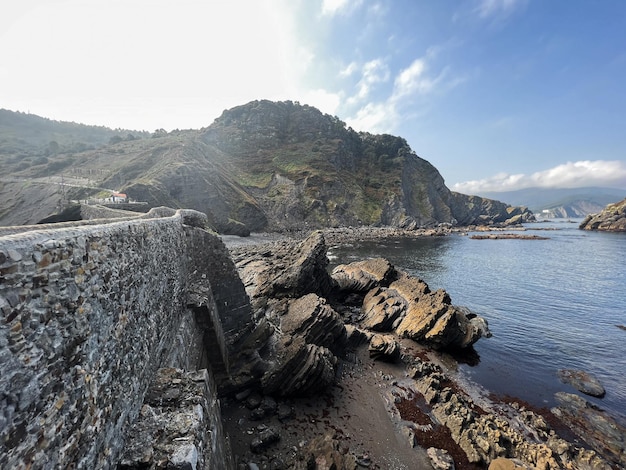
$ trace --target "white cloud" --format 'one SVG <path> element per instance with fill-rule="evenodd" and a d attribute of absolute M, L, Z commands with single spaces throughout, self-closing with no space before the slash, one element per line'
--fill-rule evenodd
<path fill-rule="evenodd" d="M 448 69 L 443 70 L 439 75 L 433 78 L 427 74 L 428 66 L 428 60 L 433 54 L 427 52 L 426 57 L 416 59 L 407 67 L 399 71 L 394 80 L 392 88 L 385 98 L 376 102 L 367 102 L 358 109 L 355 115 L 345 120 L 356 129 L 371 132 L 393 132 L 407 112 L 415 115 L 415 108 L 409 105 L 416 99 L 432 93 L 443 81 Z M 386 64 L 379 59 L 367 63 L 363 68 L 363 76 L 358 85 L 357 93 L 346 101 L 349 106 L 365 102 L 369 97 L 374 85 L 389 81 L 389 70 Z M 451 80 L 447 86 L 452 87 L 463 81 Z"/>
<path fill-rule="evenodd" d="M 618 161 L 594 160 L 596 161 L 584 160 L 585 161 L 568 162 L 546 170 L 533 173 L 529 175 L 500 173 L 484 179 L 453 184 L 452 190 L 468 194 L 477 194 L 481 192 L 494 192 L 509 191 L 534 187 L 551 188 L 570 188 L 592 186 L 607 186 L 626 187 L 626 163 Z"/>
<path fill-rule="evenodd" d="M 362 76 L 357 85 L 357 94 L 348 100 L 349 104 L 355 104 L 368 98 L 372 90 L 377 84 L 387 82 L 390 77 L 389 69 L 385 62 L 381 59 L 374 59 L 364 64 L 362 68 Z"/>
<path fill-rule="evenodd" d="M 341 70 L 340 69 L 339 75 L 342 77 L 349 77 L 353 75 L 358 69 L 358 64 L 354 61 L 349 63 L 346 67 Z"/>
<path fill-rule="evenodd" d="M 395 105 L 387 101 L 382 103 L 369 103 L 359 109 L 354 117 L 348 118 L 346 121 L 348 125 L 358 131 L 377 133 L 385 133 L 392 132 L 398 122 L 399 116 Z"/>
<path fill-rule="evenodd" d="M 397 99 L 409 95 L 416 93 L 426 93 L 432 90 L 435 83 L 434 81 L 425 75 L 426 67 L 425 59 L 420 59 L 413 60 L 413 62 L 410 66 L 399 73 L 394 82 L 394 86 L 393 97 Z"/>

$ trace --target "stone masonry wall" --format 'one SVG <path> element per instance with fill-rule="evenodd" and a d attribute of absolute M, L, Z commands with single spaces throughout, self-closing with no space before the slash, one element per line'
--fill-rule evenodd
<path fill-rule="evenodd" d="M 158 369 L 177 356 L 173 350 L 180 341 L 179 326 L 190 326 L 188 281 L 192 276 L 208 280 L 206 271 L 201 273 L 189 245 L 189 233 L 193 231 L 193 249 L 205 249 L 218 238 L 202 230 L 184 226 L 188 219 L 198 219 L 198 215 L 179 211 L 174 216 L 144 220 L 128 220 L 101 225 L 80 225 L 54 230 L 40 230 L 0 237 L 0 468 L 114 468 L 120 458 L 126 426 L 138 416 L 146 392 Z"/>

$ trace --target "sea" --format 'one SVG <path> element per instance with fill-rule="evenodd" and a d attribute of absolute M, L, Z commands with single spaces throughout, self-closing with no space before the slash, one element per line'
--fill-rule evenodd
<path fill-rule="evenodd" d="M 555 220 L 528 224 L 523 232 L 508 232 L 548 237 L 544 240 L 510 239 L 472 239 L 471 234 L 452 234 L 441 237 L 421 237 L 349 243 L 330 247 L 328 254 L 332 266 L 373 257 L 385 257 L 396 267 L 423 279 L 432 290 L 442 288 L 449 293 L 454 305 L 465 306 L 488 321 L 493 336 L 477 341 L 470 361 L 460 360 L 458 373 L 491 393 L 516 397 L 538 407 L 556 406 L 554 394 L 560 391 L 581 394 L 569 385 L 560 382 L 556 372 L 562 369 L 578 369 L 593 374 L 607 390 L 603 399 L 584 396 L 591 403 L 605 410 L 621 422 L 626 424 L 626 233 L 589 232 L 578 229 L 580 220 Z"/>

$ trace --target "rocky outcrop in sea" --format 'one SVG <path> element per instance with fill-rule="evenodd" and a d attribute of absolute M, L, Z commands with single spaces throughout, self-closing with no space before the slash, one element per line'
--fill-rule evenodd
<path fill-rule="evenodd" d="M 626 199 L 622 200 L 622 201 L 612 204 L 607 205 L 600 213 L 588 215 L 578 227 L 585 230 L 593 230 L 619 232 L 626 232 Z"/>

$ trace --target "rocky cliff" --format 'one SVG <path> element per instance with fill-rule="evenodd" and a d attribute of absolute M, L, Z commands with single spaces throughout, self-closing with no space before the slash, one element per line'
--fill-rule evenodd
<path fill-rule="evenodd" d="M 610 204 L 603 210 L 599 213 L 590 215 L 585 218 L 579 228 L 586 230 L 595 230 L 619 232 L 626 232 L 626 199 L 614 204 Z"/>
<path fill-rule="evenodd" d="M 497 201 L 451 192 L 435 167 L 417 155 L 402 137 L 355 132 L 343 122 L 312 107 L 291 102 L 255 101 L 226 111 L 208 127 L 200 130 L 160 132 L 149 138 L 112 141 L 110 145 L 78 153 L 49 155 L 42 164 L 38 160 L 11 167 L 11 178 L 0 180 L 0 224 L 35 223 L 71 200 L 108 196 L 106 188 L 112 188 L 148 205 L 195 209 L 207 214 L 212 224 L 219 232 L 244 235 L 252 231 L 290 231 L 342 226 L 383 225 L 404 228 L 430 227 L 441 224 L 460 225 L 517 222 L 532 216 L 528 211 L 512 208 Z"/>

